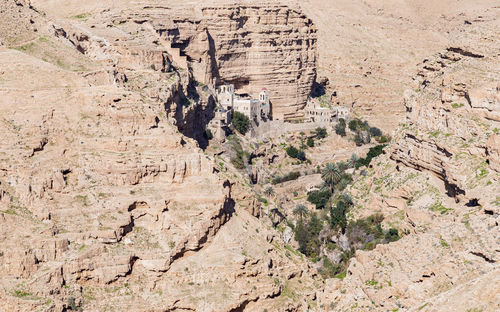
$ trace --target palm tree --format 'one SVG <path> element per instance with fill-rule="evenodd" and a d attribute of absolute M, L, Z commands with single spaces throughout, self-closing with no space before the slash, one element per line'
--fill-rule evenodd
<path fill-rule="evenodd" d="M 349 168 L 355 168 L 357 163 L 359 159 L 355 153 L 354 152 L 348 162 Z"/>
<path fill-rule="evenodd" d="M 336 164 L 332 163 L 327 163 L 325 167 L 322 171 L 321 177 L 330 188 L 330 191 L 333 193 L 335 185 L 341 180 L 341 172 L 339 168 Z"/>
<path fill-rule="evenodd" d="M 273 196 L 275 194 L 274 189 L 270 186 L 269 186 L 264 190 L 264 194 L 269 197 Z"/>
<path fill-rule="evenodd" d="M 269 186 L 264 190 L 264 194 L 268 197 L 274 196 L 275 194 L 275 193 L 274 189 L 270 186 Z M 267 211 L 268 209 L 267 213 L 269 216 L 270 203 L 267 207 Z"/>
<path fill-rule="evenodd" d="M 302 204 L 298 204 L 294 210 L 293 209 L 293 214 L 299 216 L 302 222 L 304 216 L 307 215 L 308 211 L 306 206 Z"/>
<path fill-rule="evenodd" d="M 349 207 L 353 206 L 354 205 L 351 195 L 347 193 L 346 193 L 341 196 L 341 200 Z"/>

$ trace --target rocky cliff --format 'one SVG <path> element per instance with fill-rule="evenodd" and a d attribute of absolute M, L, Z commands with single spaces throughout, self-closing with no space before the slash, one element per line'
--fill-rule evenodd
<path fill-rule="evenodd" d="M 298 10 L 281 4 L 268 3 L 264 4 L 246 4 L 202 5 L 198 15 L 176 8 L 174 19 L 167 16 L 153 18 L 151 22 L 154 28 L 164 40 L 186 57 L 195 79 L 204 84 L 217 85 L 223 83 L 234 83 L 237 92 L 256 96 L 263 88 L 267 88 L 271 94 L 274 117 L 279 119 L 295 117 L 300 115 L 315 82 L 317 53 L 316 46 L 316 29 L 311 20 Z"/>
<path fill-rule="evenodd" d="M 274 117 L 279 119 L 295 117 L 300 115 L 315 82 L 317 53 L 316 46 L 316 28 L 310 19 L 299 11 L 282 5 L 264 6 L 247 6 L 233 5 L 226 7 L 209 7 L 203 9 L 203 15 L 206 22 L 208 35 L 212 36 L 215 55 L 216 71 L 213 75 L 218 82 L 224 82 L 233 83 L 239 92 L 257 95 L 264 86 L 269 90 L 272 100 Z"/>
<path fill-rule="evenodd" d="M 273 116 L 278 119 L 297 117 L 303 114 L 302 110 L 312 90 L 316 75 L 316 29 L 312 21 L 297 9 L 274 3 L 257 4 L 201 5 L 192 10 L 180 4 L 169 6 L 159 5 L 152 1 L 149 3 L 133 4 L 119 10 L 106 10 L 90 13 L 77 21 L 60 19 L 54 29 L 59 37 L 65 38 L 80 51 L 93 59 L 113 62 L 117 71 L 121 75 L 118 81 L 127 83 L 125 87 L 133 86 L 134 90 L 147 89 L 146 95 L 164 103 L 167 115 L 173 119 L 181 132 L 201 142 L 204 128 L 211 118 L 214 105 L 212 93 L 217 85 L 224 83 L 234 83 L 238 93 L 256 96 L 265 87 L 271 94 Z M 181 86 L 167 88 L 161 84 L 174 77 L 144 75 L 139 72 L 153 68 L 156 72 L 168 73 L 174 71 L 180 75 Z"/>
<path fill-rule="evenodd" d="M 0 310 L 5 311 L 149 310 L 154 311 L 237 311 L 245 309 L 297 311 L 311 306 L 315 302 L 314 272 L 299 255 L 287 253 L 283 244 L 275 239 L 275 231 L 265 226 L 234 201 L 228 176 L 217 174 L 214 160 L 202 152 L 197 143 L 179 132 L 195 131 L 194 121 L 201 123 L 211 103 L 209 90 L 195 83 L 191 72 L 180 66 L 181 61 L 172 49 L 153 42 L 160 39 L 156 31 L 136 18 L 122 20 L 116 12 L 105 10 L 94 16 L 83 15 L 60 18 L 43 12 L 43 3 L 36 2 L 36 9 L 26 1 L 7 1 L 0 4 L 1 19 L 0 39 L 5 46 L 0 47 L 0 134 L 0 283 Z"/>
<path fill-rule="evenodd" d="M 315 27 L 298 11 L 275 3 L 193 6 L 162 1 L 108 0 L 91 1 L 15 0 L 0 3 L 0 268 L 0 306 L 7 311 L 103 311 L 107 310 L 156 311 L 276 311 L 335 310 L 498 311 L 500 170 L 499 107 L 498 10 L 489 11 L 456 29 L 454 44 L 422 61 L 401 105 L 408 112 L 383 155 L 373 160 L 348 188 L 356 204 L 348 219 L 353 220 L 378 212 L 384 214 L 384 228 L 399 228 L 400 240 L 355 253 L 343 278 L 322 280 L 311 262 L 293 248 L 291 229 L 278 233 L 267 219 L 254 218 L 264 211 L 256 191 L 248 182 L 247 172 L 236 170 L 226 158 L 207 155 L 191 137 L 198 138 L 214 104 L 210 85 L 226 78 L 250 94 L 264 80 L 284 103 L 289 95 L 298 101 L 276 106 L 284 116 L 295 116 L 315 73 Z M 328 143 L 308 150 L 308 157 L 319 164 L 350 157 L 350 143 L 331 135 Z M 320 174 L 312 174 L 275 190 L 274 202 L 286 200 L 288 209 L 296 204 L 293 191 L 320 184 Z M 281 168 L 295 168 L 281 148 L 294 141 L 284 137 L 274 147 L 282 154 L 268 157 L 266 147 L 253 144 L 253 157 L 263 154 L 259 163 Z M 346 149 L 332 157 L 331 147 Z"/>
<path fill-rule="evenodd" d="M 385 226 L 397 226 L 405 236 L 397 242 L 378 246 L 372 251 L 358 251 L 350 265 L 345 279 L 328 281 L 325 290 L 325 299 L 335 310 L 356 307 L 360 310 L 407 309 L 413 311 L 450 311 L 465 310 L 494 311 L 499 308 L 498 288 L 494 285 L 491 292 L 482 288 L 485 284 L 494 282 L 498 277 L 500 251 L 498 247 L 500 178 L 497 159 L 500 103 L 498 53 L 491 44 L 496 35 L 493 29 L 498 29 L 498 21 L 485 16 L 488 22 L 439 53 L 428 58 L 420 64 L 412 86 L 405 94 L 406 119 L 394 133 L 394 139 L 383 155 L 377 158 L 356 181 L 351 190 L 359 206 L 354 212 L 356 217 L 369 215 L 378 212 L 385 214 Z"/>

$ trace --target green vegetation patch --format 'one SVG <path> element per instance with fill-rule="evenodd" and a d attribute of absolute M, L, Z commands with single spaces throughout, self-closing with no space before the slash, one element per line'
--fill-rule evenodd
<path fill-rule="evenodd" d="M 73 16 L 74 19 L 86 19 L 90 17 L 91 15 L 91 13 L 83 13 Z"/>
<path fill-rule="evenodd" d="M 276 184 L 282 183 L 298 179 L 301 175 L 301 173 L 297 171 L 292 171 L 294 172 L 291 172 L 282 176 L 274 176 L 276 177 L 272 178 L 271 183 L 275 185 Z"/>
<path fill-rule="evenodd" d="M 388 146 L 386 144 L 383 144 L 370 148 L 365 158 L 360 158 L 356 163 L 356 168 L 358 168 L 362 166 L 364 166 L 368 167 L 371 162 L 372 159 L 382 154 L 384 149 L 384 148 Z"/>
<path fill-rule="evenodd" d="M 238 132 L 244 135 L 246 134 L 249 129 L 250 125 L 250 121 L 248 117 L 242 113 L 240 112 L 234 111 L 233 116 L 232 123 Z"/>
<path fill-rule="evenodd" d="M 439 212 L 442 214 L 447 214 L 451 211 L 453 210 L 453 209 L 445 207 L 440 200 L 435 202 L 428 208 L 432 211 Z"/>

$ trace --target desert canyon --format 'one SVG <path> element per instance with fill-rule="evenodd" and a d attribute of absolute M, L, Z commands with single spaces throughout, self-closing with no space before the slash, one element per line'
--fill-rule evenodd
<path fill-rule="evenodd" d="M 202 0 L 1 0 L 0 9 L 0 312 L 181 311 L 452 311 L 475 312 L 500 311 L 500 2 L 496 0 L 308 0 L 300 1 Z M 221 105 L 221 85 L 234 87 L 228 106 Z M 269 116 L 260 112 L 271 101 Z"/>

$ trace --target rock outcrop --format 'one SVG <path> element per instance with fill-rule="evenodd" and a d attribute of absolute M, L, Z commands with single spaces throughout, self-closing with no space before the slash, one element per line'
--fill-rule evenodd
<path fill-rule="evenodd" d="M 193 76 L 198 82 L 213 86 L 224 83 L 233 83 L 238 93 L 256 95 L 264 88 L 268 89 L 271 95 L 274 117 L 280 119 L 300 116 L 313 87 L 316 77 L 317 45 L 316 28 L 312 21 L 297 9 L 273 3 L 247 4 L 201 5 L 199 14 L 195 14 L 181 6 L 174 6 L 172 11 L 163 7 L 147 6 L 148 12 L 132 11 L 127 19 L 123 14 L 113 22 L 118 23 L 133 22 L 148 25 L 160 36 L 158 43 L 165 46 L 172 57 L 172 61 L 181 67 L 186 66 L 192 71 Z"/>
<path fill-rule="evenodd" d="M 312 306 L 315 299 L 313 288 L 315 272 L 300 256 L 287 254 L 283 244 L 272 239 L 276 234 L 234 201 L 228 177 L 217 173 L 214 159 L 207 156 L 194 140 L 181 134 L 180 130 L 195 137 L 199 125 L 210 111 L 210 90 L 195 83 L 192 71 L 182 70 L 172 48 L 153 42 L 162 38 L 146 22 L 113 20 L 117 12 L 106 10 L 100 14 L 50 19 L 41 14 L 44 3 L 36 2 L 37 10 L 23 2 L 6 1 L 0 4 L 0 12 L 18 12 L 13 20 L 20 25 L 16 33 L 5 27 L 0 28 L 0 37 L 10 48 L 0 48 L 0 196 L 0 310 L 5 311 L 129 310 L 134 311 L 155 310 L 230 311 L 244 309 L 300 311 Z M 28 38 L 29 42 L 12 39 L 8 36 Z M 109 24 L 98 24 L 109 17 Z M 300 289 L 304 284 L 309 288 L 305 292 Z"/>
<path fill-rule="evenodd" d="M 496 117 L 499 111 L 498 90 L 495 83 L 499 80 L 498 54 L 490 44 L 496 35 L 489 30 L 498 28 L 498 21 L 492 21 L 465 39 L 468 43 L 473 42 L 474 50 L 465 45 L 450 47 L 423 62 L 419 67 L 414 86 L 405 93 L 406 120 L 394 133 L 393 141 L 386 150 L 386 154 L 375 159 L 371 168 L 366 168 L 366 175 L 358 177 L 350 191 L 359 206 L 366 209 L 354 209 L 355 217 L 365 217 L 377 212 L 385 214 L 385 226 L 397 226 L 404 237 L 398 241 L 385 245 L 379 245 L 372 251 L 357 251 L 347 270 L 347 276 L 341 281 L 328 281 L 321 302 L 331 303 L 331 308 L 341 310 L 352 307 L 362 310 L 378 310 L 407 309 L 413 311 L 497 310 L 500 305 L 497 291 L 483 291 L 484 284 L 497 280 L 499 259 L 498 238 L 500 234 L 498 207 L 500 191 L 497 154 L 499 121 Z"/>
<path fill-rule="evenodd" d="M 271 94 L 273 109 L 273 118 L 280 119 L 296 117 L 300 115 L 310 93 L 316 78 L 317 45 L 316 28 L 312 21 L 299 11 L 282 5 L 260 6 L 231 5 L 222 7 L 207 7 L 202 10 L 207 34 L 213 38 L 214 67 L 216 71 L 211 73 L 218 83 L 226 82 L 234 84 L 239 93 L 258 94 L 262 88 L 267 88 Z"/>

